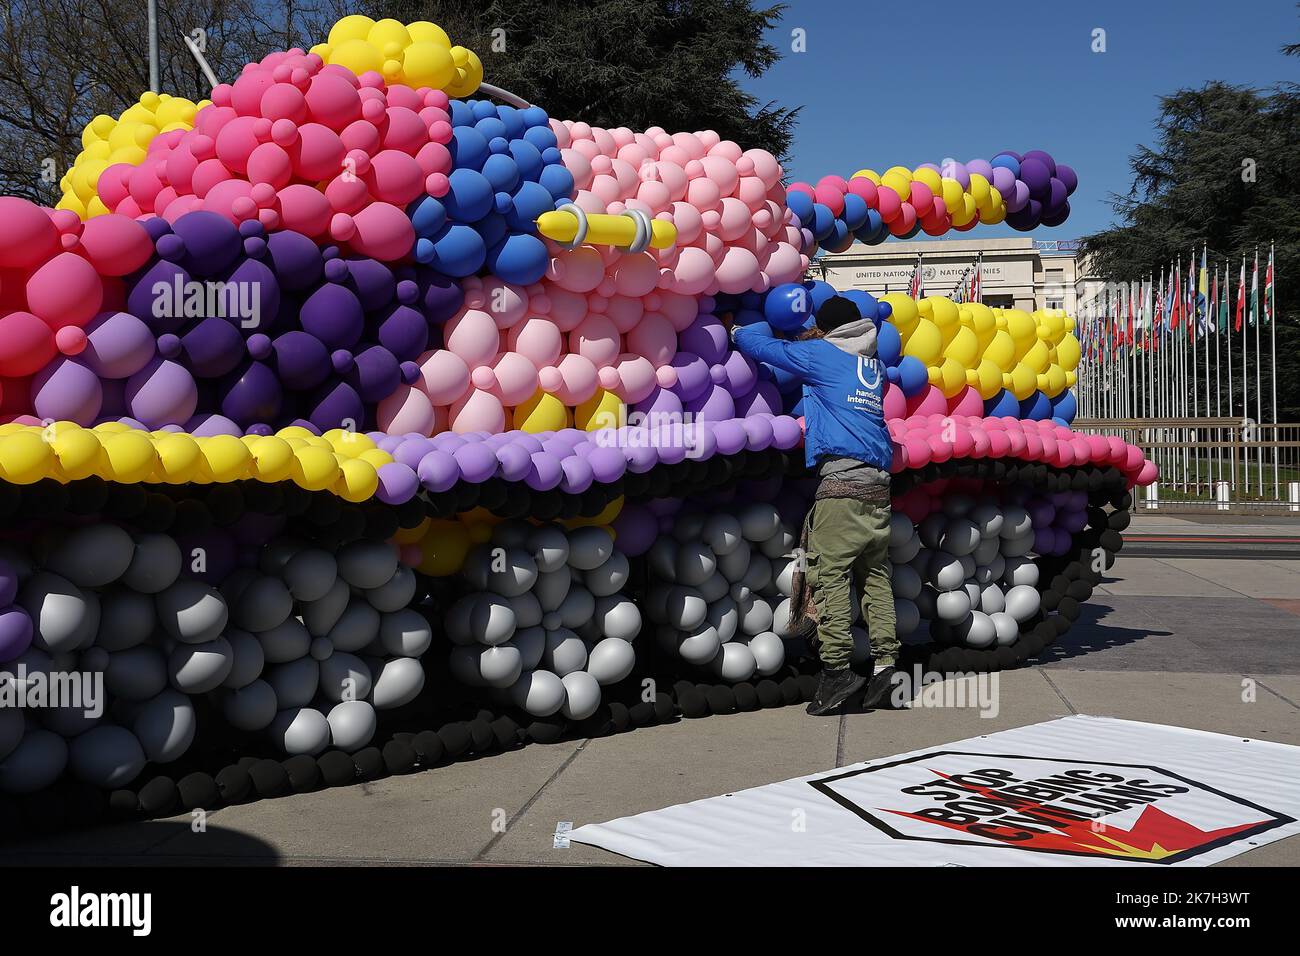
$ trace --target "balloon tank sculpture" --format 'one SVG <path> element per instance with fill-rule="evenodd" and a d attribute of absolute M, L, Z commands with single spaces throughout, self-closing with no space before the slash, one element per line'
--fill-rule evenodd
<path fill-rule="evenodd" d="M 435 25 L 347 16 L 311 51 L 272 52 L 200 103 L 150 92 L 120 115 L 91 120 L 57 209 L 0 197 L 0 746 L 0 833 L 229 803 L 412 770 L 504 747 L 807 699 L 816 662 L 789 632 L 788 608 L 799 530 L 815 484 L 804 468 L 798 382 L 733 350 L 726 327 L 738 322 L 781 337 L 799 333 L 835 289 L 804 277 L 815 251 L 1004 221 L 1021 230 L 1065 220 L 1076 174 L 1041 151 L 786 185 L 777 160 L 705 132 L 603 129 L 481 95 L 482 64 Z M 1069 627 L 1120 544 L 1134 485 L 1153 481 L 1156 469 L 1131 444 L 1070 431 L 1078 347 L 1070 316 L 845 291 L 878 326 L 894 455 L 893 583 L 907 660 L 941 671 L 996 670 L 1029 660 Z"/>

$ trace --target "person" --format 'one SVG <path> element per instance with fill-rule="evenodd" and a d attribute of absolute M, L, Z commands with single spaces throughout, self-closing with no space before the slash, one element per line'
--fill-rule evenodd
<path fill-rule="evenodd" d="M 815 325 L 794 341 L 780 340 L 751 326 L 733 327 L 733 343 L 744 355 L 783 370 L 803 380 L 806 463 L 821 479 L 804 525 L 803 582 L 796 573 L 791 622 L 795 630 L 815 628 L 822 668 L 815 695 L 806 712 L 818 716 L 835 713 L 865 686 L 863 709 L 887 706 L 899 648 L 888 559 L 892 446 L 883 415 L 884 367 L 876 357 L 876 325 L 850 299 L 834 295 L 815 311 Z M 852 651 L 852 588 L 857 587 L 869 633 L 875 668 L 868 678 L 850 667 Z"/>

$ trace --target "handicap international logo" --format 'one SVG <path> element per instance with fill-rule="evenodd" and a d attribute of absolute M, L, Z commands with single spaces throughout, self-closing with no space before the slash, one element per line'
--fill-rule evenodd
<path fill-rule="evenodd" d="M 857 375 L 859 382 L 868 389 L 875 389 L 880 383 L 880 367 L 876 360 L 862 356 L 858 357 Z"/>
<path fill-rule="evenodd" d="M 1173 863 L 1295 821 L 1290 817 L 1159 767 L 1072 759 L 940 751 L 811 781 L 810 785 L 893 839 L 965 846 L 982 846 L 1152 863 Z"/>

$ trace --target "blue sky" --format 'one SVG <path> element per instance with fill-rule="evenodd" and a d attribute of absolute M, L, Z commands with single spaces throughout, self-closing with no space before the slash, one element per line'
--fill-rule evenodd
<path fill-rule="evenodd" d="M 1300 80 L 1300 58 L 1281 55 L 1281 44 L 1300 41 L 1300 14 L 1293 0 L 1179 0 L 1032 0 L 1016 3 L 837 0 L 788 0 L 789 8 L 769 38 L 787 55 L 760 80 L 741 80 L 761 100 L 802 106 L 790 172 L 794 179 L 811 181 L 830 173 L 846 176 L 860 169 L 992 156 L 997 150 L 1042 148 L 1077 171 L 1081 184 L 1071 200 L 1072 215 L 1061 227 L 1035 229 L 1035 238 L 1073 239 L 1112 223 L 1108 194 L 1127 191 L 1131 182 L 1127 161 L 1137 143 L 1151 143 L 1158 95 L 1214 80 L 1259 87 Z M 807 53 L 790 53 L 791 30 L 806 30 Z M 1092 53 L 1092 30 L 1106 30 L 1106 53 Z M 978 227 L 970 236 L 1014 234 L 1007 226 Z"/>

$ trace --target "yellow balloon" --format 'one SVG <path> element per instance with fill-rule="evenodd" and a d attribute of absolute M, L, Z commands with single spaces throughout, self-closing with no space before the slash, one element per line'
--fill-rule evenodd
<path fill-rule="evenodd" d="M 196 471 L 202 467 L 203 458 L 201 449 L 197 441 L 190 435 L 182 433 L 170 433 L 155 439 L 155 448 L 159 459 L 154 474 L 161 481 L 173 484 L 184 484 L 191 480 Z"/>
<path fill-rule="evenodd" d="M 960 183 L 956 180 L 945 177 L 941 179 L 940 192 L 948 212 L 952 214 L 961 209 L 964 192 Z"/>
<path fill-rule="evenodd" d="M 606 527 L 612 537 L 617 537 L 613 529 L 608 527 L 618 516 L 624 504 L 624 496 L 619 496 L 608 504 L 597 516 L 585 517 L 580 516 L 572 519 L 568 519 L 561 522 L 566 528 L 588 527 L 586 526 Z"/>
<path fill-rule="evenodd" d="M 305 446 L 295 450 L 295 463 L 293 471 L 293 477 L 296 483 L 308 490 L 316 491 L 330 488 L 338 477 L 339 471 L 337 460 L 333 452 L 317 447 Z"/>
<path fill-rule="evenodd" d="M 157 461 L 157 455 L 153 443 L 147 433 L 122 426 L 125 430 L 108 433 L 100 438 L 106 458 L 106 478 L 123 483 L 135 483 L 144 481 L 152 473 Z"/>
<path fill-rule="evenodd" d="M 912 171 L 911 178 L 915 181 L 921 182 L 929 188 L 933 194 L 941 194 L 942 182 L 939 173 L 934 170 L 927 167 L 922 167 Z"/>
<path fill-rule="evenodd" d="M 293 472 L 295 459 L 293 446 L 283 438 L 275 436 L 256 436 L 248 445 L 251 457 L 250 472 L 253 477 L 265 482 L 277 482 L 289 479 Z"/>
<path fill-rule="evenodd" d="M 910 198 L 910 190 L 911 180 L 910 171 L 898 167 L 894 167 L 887 171 L 882 178 L 884 184 L 898 193 L 900 199 L 905 201 Z"/>
<path fill-rule="evenodd" d="M 383 56 L 379 49 L 364 39 L 350 39 L 331 47 L 329 63 L 340 65 L 359 76 L 370 71 L 381 72 L 383 64 Z"/>
<path fill-rule="evenodd" d="M 986 400 L 994 397 L 1003 388 L 1003 373 L 996 363 L 987 358 L 981 360 L 976 368 L 968 373 L 968 381 L 979 393 L 981 398 Z"/>
<path fill-rule="evenodd" d="M 1004 376 L 1004 386 L 1010 390 L 1017 400 L 1023 401 L 1032 395 L 1037 387 L 1037 376 L 1035 372 L 1023 363 L 1017 363 L 1009 375 Z"/>
<path fill-rule="evenodd" d="M 413 42 L 417 43 L 428 42 L 435 43 L 449 50 L 452 44 L 448 35 L 441 27 L 428 21 L 417 21 L 407 25 L 408 32 Z"/>
<path fill-rule="evenodd" d="M 891 306 L 892 313 L 888 320 L 897 328 L 904 343 L 913 332 L 919 318 L 919 313 L 916 301 L 906 294 L 900 293 L 886 293 L 880 298 Z"/>
<path fill-rule="evenodd" d="M 335 428 L 325 432 L 321 437 L 336 452 L 343 457 L 352 458 L 357 457 L 365 452 L 376 448 L 375 442 L 363 433 L 348 429 Z"/>
<path fill-rule="evenodd" d="M 968 193 L 962 193 L 959 203 L 954 207 L 948 207 L 954 226 L 964 226 L 977 216 L 978 210 L 973 197 Z"/>
<path fill-rule="evenodd" d="M 1046 344 L 1041 341 L 1035 341 L 1020 360 L 1037 374 L 1044 372 L 1050 363 L 1050 358 Z"/>
<path fill-rule="evenodd" d="M 992 310 L 981 303 L 972 302 L 965 305 L 962 309 L 967 317 L 967 326 L 974 331 L 981 352 L 988 346 L 997 330 L 995 319 Z"/>
<path fill-rule="evenodd" d="M 217 482 L 233 481 L 245 476 L 251 456 L 248 446 L 236 437 L 228 435 L 217 435 L 201 439 L 199 443 L 204 469 Z"/>
<path fill-rule="evenodd" d="M 576 407 L 574 411 L 576 427 L 590 431 L 606 428 L 617 428 L 626 421 L 626 407 L 615 393 L 599 388 L 592 398 Z"/>
<path fill-rule="evenodd" d="M 375 22 L 368 32 L 366 38 L 370 43 L 387 55 L 387 49 L 390 44 L 396 44 L 399 51 L 411 44 L 412 38 L 406 26 L 395 19 L 386 18 Z"/>
<path fill-rule="evenodd" d="M 1081 355 L 1080 343 L 1073 334 L 1066 334 L 1057 346 L 1057 361 L 1065 371 L 1070 372 L 1077 368 Z"/>
<path fill-rule="evenodd" d="M 470 95 L 477 90 L 483 79 L 483 68 L 479 57 L 472 51 L 460 46 L 452 47 L 451 52 L 457 67 L 457 79 L 447 86 L 445 92 L 452 97 L 462 97 Z"/>
<path fill-rule="evenodd" d="M 394 460 L 391 455 L 376 447 L 357 455 L 357 459 L 368 463 L 377 470 L 385 465 L 392 463 Z"/>
<path fill-rule="evenodd" d="M 421 542 L 422 559 L 417 568 L 421 573 L 436 577 L 445 577 L 456 573 L 462 568 L 471 543 L 469 531 L 462 522 L 451 520 L 438 520 L 430 522 L 427 534 Z"/>
<path fill-rule="evenodd" d="M 963 370 L 975 368 L 978 352 L 978 341 L 974 332 L 970 328 L 959 327 L 956 332 L 943 351 L 943 355 L 948 359 L 955 360 Z"/>
<path fill-rule="evenodd" d="M 414 528 L 399 528 L 392 539 L 395 543 L 400 544 L 418 543 L 427 535 L 432 519 L 426 515 Z"/>
<path fill-rule="evenodd" d="M 339 467 L 340 474 L 335 484 L 335 490 L 342 497 L 351 502 L 358 502 L 367 500 L 375 494 L 378 486 L 378 476 L 375 467 L 368 462 L 358 458 L 343 459 Z"/>
<path fill-rule="evenodd" d="M 931 307 L 930 319 L 940 329 L 945 345 L 955 335 L 959 326 L 959 310 L 957 304 L 945 297 L 937 296 L 930 296 L 924 301 Z"/>
<path fill-rule="evenodd" d="M 1010 309 L 1002 311 L 1007 323 L 1006 329 L 1015 344 L 1015 353 L 1017 358 L 1023 355 L 1036 340 L 1036 329 L 1032 316 L 1020 309 Z"/>
<path fill-rule="evenodd" d="M 878 186 L 882 184 L 882 178 L 873 170 L 864 168 L 857 171 L 853 174 L 851 178 L 866 178 Z"/>
<path fill-rule="evenodd" d="M 29 484 L 47 477 L 55 461 L 50 444 L 42 438 L 41 429 L 28 429 L 5 436 L 0 441 L 0 476 L 14 484 Z"/>
<path fill-rule="evenodd" d="M 932 383 L 938 386 L 946 398 L 952 398 L 965 387 L 967 383 L 965 367 L 960 363 L 950 358 L 944 358 L 937 369 L 937 379 L 931 378 Z"/>
<path fill-rule="evenodd" d="M 1066 374 L 1060 365 L 1051 364 L 1044 376 L 1039 376 L 1043 383 L 1041 388 L 1047 396 L 1054 398 L 1065 389 Z"/>
<path fill-rule="evenodd" d="M 568 426 L 568 409 L 556 396 L 539 390 L 534 396 L 515 408 L 512 416 L 513 428 L 531 433 L 559 430 Z"/>
<path fill-rule="evenodd" d="M 915 357 L 928 367 L 932 367 L 938 364 L 942 350 L 942 336 L 938 327 L 931 320 L 919 319 L 903 347 L 903 354 Z"/>
<path fill-rule="evenodd" d="M 434 42 L 414 42 L 404 50 L 402 68 L 403 81 L 408 85 L 414 87 L 426 86 L 435 89 L 442 89 L 452 82 L 456 74 L 456 70 L 449 48 Z"/>
<path fill-rule="evenodd" d="M 71 480 L 89 477 L 100 473 L 102 466 L 102 448 L 98 436 L 93 432 L 68 422 L 57 422 L 51 426 L 53 433 L 50 444 L 58 460 L 64 476 Z"/>
<path fill-rule="evenodd" d="M 991 208 L 991 189 L 989 181 L 980 174 L 971 172 L 969 193 L 973 198 L 978 209 Z"/>
<path fill-rule="evenodd" d="M 1069 388 L 1074 387 L 1077 381 L 1077 374 L 1073 371 L 1067 371 L 1065 375 L 1066 387 Z"/>
<path fill-rule="evenodd" d="M 375 25 L 375 21 L 370 17 L 358 14 L 343 17 L 334 24 L 329 33 L 328 38 L 329 45 L 335 46 L 349 40 L 359 39 L 364 40 Z"/>

